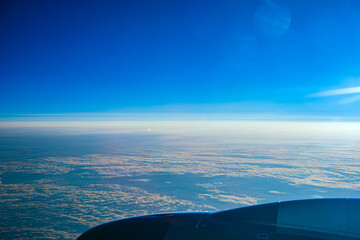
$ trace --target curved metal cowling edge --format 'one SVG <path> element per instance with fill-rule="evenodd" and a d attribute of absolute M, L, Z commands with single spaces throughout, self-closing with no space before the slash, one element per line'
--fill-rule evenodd
<path fill-rule="evenodd" d="M 145 216 L 125 219 L 101 225 L 91 229 L 80 236 L 79 240 L 111 239 L 134 240 L 142 239 L 165 240 L 175 240 L 232 239 L 253 240 L 262 239 L 266 240 L 277 239 L 309 239 L 354 240 L 360 239 L 360 199 L 351 199 L 343 198 L 341 199 L 316 199 L 288 201 L 264 204 L 246 207 L 211 213 L 185 213 L 163 214 Z"/>
<path fill-rule="evenodd" d="M 211 214 L 216 218 L 239 223 L 248 223 L 268 225 L 272 225 L 279 229 L 284 228 L 306 230 L 326 233 L 346 235 L 354 237 L 360 237 L 360 199 L 348 198 L 333 198 L 331 199 L 314 199 L 287 201 L 274 203 L 264 204 L 218 212 Z"/>

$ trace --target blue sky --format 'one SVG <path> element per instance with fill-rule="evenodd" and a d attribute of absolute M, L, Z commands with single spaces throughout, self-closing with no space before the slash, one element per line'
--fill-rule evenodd
<path fill-rule="evenodd" d="M 274 1 L 245 0 L 241 1 L 123 1 L 6 1 L 1 1 L 0 16 L 0 114 L 50 114 L 122 112 L 241 113 L 258 113 L 355 116 L 360 116 L 358 91 L 342 91 L 338 94 L 332 94 L 325 91 L 347 88 L 353 89 L 360 86 L 360 69 L 359 65 L 360 49 L 360 2 L 355 0 L 327 1 L 294 0 Z"/>

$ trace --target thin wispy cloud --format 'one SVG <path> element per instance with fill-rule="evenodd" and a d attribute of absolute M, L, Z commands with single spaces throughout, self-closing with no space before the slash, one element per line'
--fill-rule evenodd
<path fill-rule="evenodd" d="M 310 97 L 322 97 L 335 96 L 342 95 L 355 94 L 360 93 L 360 87 L 353 87 L 349 88 L 345 88 L 330 90 L 322 91 L 311 94 Z"/>
<path fill-rule="evenodd" d="M 360 87 L 351 87 L 349 88 L 344 88 L 329 90 L 317 92 L 309 95 L 309 97 L 318 98 L 335 96 L 352 95 L 352 96 L 347 97 L 339 101 L 339 105 L 342 105 L 354 103 L 360 101 Z"/>
<path fill-rule="evenodd" d="M 353 103 L 359 101 L 360 101 L 360 95 L 354 95 L 356 96 L 352 96 L 348 98 L 343 99 L 338 103 L 343 104 L 348 104 Z"/>

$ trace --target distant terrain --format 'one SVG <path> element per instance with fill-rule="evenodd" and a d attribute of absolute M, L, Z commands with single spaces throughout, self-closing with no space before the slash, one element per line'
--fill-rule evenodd
<path fill-rule="evenodd" d="M 0 123 L 0 210 L 2 239 L 24 238 L 35 239 L 73 239 L 92 226 L 125 217 L 161 212 L 196 211 L 213 211 L 261 203 L 294 199 L 329 197 L 360 197 L 360 138 L 358 123 L 342 123 L 256 122 L 217 122 L 175 121 L 162 122 L 150 121 L 146 122 L 52 123 Z"/>

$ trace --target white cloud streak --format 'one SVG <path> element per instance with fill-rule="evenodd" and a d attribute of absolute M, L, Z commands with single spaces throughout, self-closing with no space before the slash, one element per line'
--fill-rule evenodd
<path fill-rule="evenodd" d="M 317 92 L 313 94 L 310 95 L 310 97 L 320 97 L 335 96 L 342 95 L 355 94 L 360 93 L 360 87 L 352 87 L 350 88 L 345 88 L 330 90 Z"/>
<path fill-rule="evenodd" d="M 339 102 L 339 104 L 343 104 L 341 105 L 353 103 L 359 101 L 360 101 L 360 95 L 357 95 L 347 98 L 344 99 Z"/>

